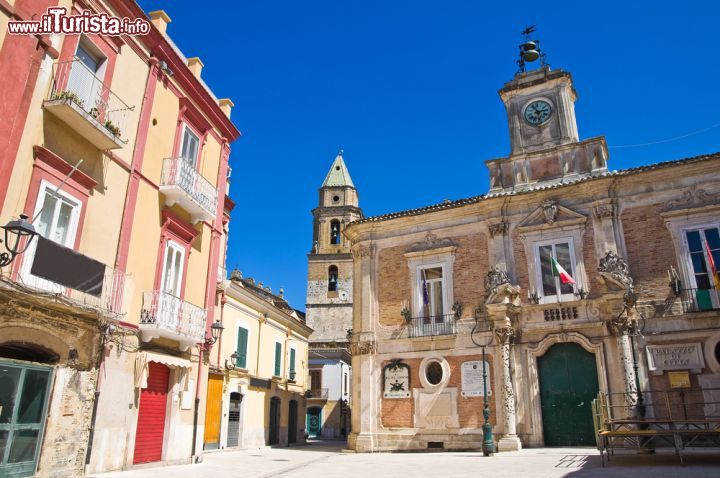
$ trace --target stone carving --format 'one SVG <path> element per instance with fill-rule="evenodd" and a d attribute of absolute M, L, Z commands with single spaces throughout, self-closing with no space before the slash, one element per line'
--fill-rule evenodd
<path fill-rule="evenodd" d="M 349 346 L 350 352 L 352 356 L 361 355 L 366 355 L 375 353 L 376 349 L 376 345 L 375 341 L 360 341 L 358 342 L 351 342 Z"/>
<path fill-rule="evenodd" d="M 608 204 L 602 204 L 594 207 L 594 212 L 595 216 L 599 219 L 610 218 L 614 217 L 614 209 L 612 205 Z"/>
<path fill-rule="evenodd" d="M 558 203 L 554 200 L 547 200 L 542 203 L 542 208 L 546 223 L 549 224 L 553 224 L 557 218 L 558 210 Z"/>
<path fill-rule="evenodd" d="M 685 191 L 679 199 L 668 202 L 666 206 L 663 210 L 668 211 L 679 209 L 687 209 L 709 205 L 720 204 L 720 193 L 710 193 L 693 185 L 689 190 Z"/>
<path fill-rule="evenodd" d="M 505 327 L 495 328 L 494 332 L 497 338 L 498 338 L 499 344 L 503 345 L 507 345 L 511 343 L 512 339 L 515 337 L 516 333 L 515 329 L 510 325 L 506 325 Z"/>
<path fill-rule="evenodd" d="M 456 247 L 458 243 L 448 238 L 439 238 L 431 232 L 428 232 L 424 240 L 422 241 L 411 244 L 407 249 L 406 252 L 415 252 L 446 247 Z"/>
<path fill-rule="evenodd" d="M 506 272 L 500 268 L 496 265 L 491 268 L 488 272 L 486 276 L 484 284 L 485 290 L 485 300 L 487 301 L 488 297 L 495 292 L 500 285 L 509 283 L 510 282 Z"/>
<path fill-rule="evenodd" d="M 629 272 L 629 268 L 627 262 L 613 251 L 608 251 L 604 257 L 599 262 L 598 270 L 601 274 L 609 276 L 617 282 L 629 289 L 633 289 L 633 280 Z"/>
<path fill-rule="evenodd" d="M 499 222 L 501 223 L 489 224 L 488 228 L 491 238 L 498 235 L 502 236 L 506 234 L 508 230 L 508 226 L 507 222 Z"/>
<path fill-rule="evenodd" d="M 452 306 L 452 308 L 454 315 L 455 320 L 459 320 L 462 316 L 462 313 L 464 308 L 462 303 L 458 301 L 456 301 Z"/>
<path fill-rule="evenodd" d="M 369 246 L 357 246 L 352 249 L 353 258 L 358 259 L 373 256 L 377 247 L 373 244 Z"/>

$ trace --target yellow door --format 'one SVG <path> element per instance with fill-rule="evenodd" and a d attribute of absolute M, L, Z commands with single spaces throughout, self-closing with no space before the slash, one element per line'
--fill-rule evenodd
<path fill-rule="evenodd" d="M 219 375 L 210 375 L 208 381 L 204 437 L 204 449 L 215 449 L 219 448 L 220 436 L 220 429 L 222 409 L 222 400 L 223 376 Z"/>

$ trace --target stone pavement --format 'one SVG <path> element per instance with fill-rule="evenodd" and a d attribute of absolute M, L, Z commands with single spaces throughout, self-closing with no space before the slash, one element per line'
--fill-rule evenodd
<path fill-rule="evenodd" d="M 205 453 L 201 464 L 138 469 L 130 471 L 93 475 L 99 478 L 149 478 L 182 477 L 202 478 L 245 477 L 263 478 L 268 477 L 316 478 L 331 477 L 353 478 L 410 477 L 440 477 L 507 478 L 517 476 L 548 478 L 564 477 L 581 478 L 601 477 L 606 478 L 622 477 L 639 478 L 689 477 L 698 478 L 720 476 L 720 450 L 691 453 L 686 457 L 686 466 L 681 466 L 672 452 L 641 456 L 633 455 L 614 456 L 607 468 L 602 468 L 598 452 L 590 448 L 542 448 L 503 453 L 487 458 L 476 452 L 388 453 L 366 454 L 342 453 L 342 442 L 316 442 L 306 446 L 287 448 L 273 448 Z"/>

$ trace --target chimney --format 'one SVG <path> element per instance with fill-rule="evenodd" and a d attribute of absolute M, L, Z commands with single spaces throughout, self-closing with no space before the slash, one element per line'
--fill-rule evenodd
<path fill-rule="evenodd" d="M 148 13 L 151 22 L 161 33 L 166 34 L 167 26 L 171 21 L 170 17 L 162 10 L 157 10 Z"/>
<path fill-rule="evenodd" d="M 199 57 L 195 57 L 187 59 L 187 64 L 191 72 L 198 78 L 200 78 L 202 69 L 204 65 Z"/>
<path fill-rule="evenodd" d="M 234 106 L 234 104 L 231 99 L 228 98 L 218 99 L 218 103 L 221 109 L 226 115 L 229 119 L 231 115 L 231 111 Z"/>

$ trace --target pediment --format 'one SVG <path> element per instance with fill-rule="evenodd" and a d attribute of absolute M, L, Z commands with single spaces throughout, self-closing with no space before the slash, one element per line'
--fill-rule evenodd
<path fill-rule="evenodd" d="M 518 231 L 523 232 L 543 229 L 558 228 L 568 226 L 584 225 L 588 217 L 571 209 L 561 205 L 556 200 L 547 200 L 542 203 L 519 223 L 517 227 Z"/>

